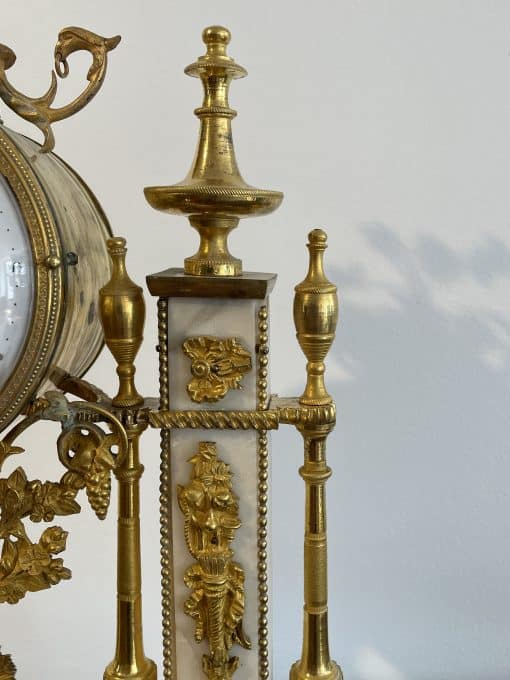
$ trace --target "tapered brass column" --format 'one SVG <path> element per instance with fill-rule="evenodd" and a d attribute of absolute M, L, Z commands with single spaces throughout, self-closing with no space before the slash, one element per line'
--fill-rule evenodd
<path fill-rule="evenodd" d="M 290 680 L 341 680 L 342 674 L 339 666 L 330 658 L 328 634 L 327 540 L 325 483 L 332 473 L 326 462 L 326 438 L 334 426 L 334 409 L 329 409 L 332 415 L 331 421 L 319 425 L 302 422 L 298 427 L 304 439 L 304 465 L 299 469 L 306 486 L 304 552 L 304 613 L 303 638 L 301 659 L 294 664 L 290 671 Z M 294 303 L 294 319 L 299 343 L 307 359 L 307 382 L 304 392 L 298 401 L 304 406 L 332 406 L 333 402 L 324 385 L 324 359 L 334 339 L 338 315 L 338 304 L 336 288 L 325 276 L 323 268 L 323 257 L 327 239 L 325 232 L 317 228 L 309 234 L 310 263 L 307 276 L 303 282 L 297 285 Z"/>
<path fill-rule="evenodd" d="M 118 514 L 118 553 L 117 576 L 117 634 L 115 656 L 105 671 L 103 680 L 155 680 L 157 676 L 156 665 L 145 657 L 143 643 L 142 620 L 139 497 L 139 481 L 143 472 L 143 467 L 139 461 L 139 438 L 145 427 L 131 422 L 128 417 L 124 423 L 128 437 L 128 454 L 124 463 L 115 473 L 119 483 Z"/>
<path fill-rule="evenodd" d="M 139 459 L 139 438 L 147 425 L 137 420 L 138 410 L 145 402 L 135 389 L 134 378 L 135 371 L 134 360 L 142 341 L 145 316 L 145 310 L 142 289 L 131 281 L 125 269 L 126 242 L 122 237 L 108 240 L 108 246 L 113 265 L 112 278 L 100 292 L 100 311 L 106 343 L 118 364 L 119 390 L 112 404 L 126 431 L 128 439 L 128 452 L 124 461 L 115 472 L 119 484 L 118 511 L 117 582 L 117 633 L 115 657 L 104 672 L 104 680 L 156 680 L 157 672 L 154 662 L 145 657 L 143 645 L 142 620 L 140 527 L 139 510 L 139 481 L 143 472 Z"/>

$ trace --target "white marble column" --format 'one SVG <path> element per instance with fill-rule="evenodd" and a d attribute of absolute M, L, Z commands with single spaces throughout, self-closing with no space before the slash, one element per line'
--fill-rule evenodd
<path fill-rule="evenodd" d="M 184 518 L 177 501 L 177 485 L 188 485 L 192 470 L 189 459 L 197 452 L 199 441 L 215 441 L 218 458 L 231 465 L 233 491 L 239 498 L 239 514 L 242 525 L 236 532 L 231 546 L 234 551 L 233 560 L 242 566 L 245 576 L 245 607 L 243 627 L 251 642 L 251 650 L 235 644 L 229 655 L 239 657 L 240 663 L 234 677 L 245 680 L 256 680 L 271 676 L 270 630 L 260 623 L 261 588 L 260 575 L 269 572 L 268 558 L 265 567 L 260 558 L 260 531 L 268 516 L 260 483 L 269 483 L 263 434 L 253 430 L 185 430 L 172 430 L 170 437 L 170 465 L 169 502 L 170 523 L 175 645 L 172 676 L 176 680 L 205 677 L 202 667 L 202 657 L 210 651 L 207 641 L 197 643 L 194 638 L 195 622 L 184 610 L 184 603 L 191 594 L 183 579 L 185 571 L 194 561 L 187 548 L 184 535 Z M 268 299 L 249 299 L 170 297 L 168 301 L 168 386 L 170 409 L 254 410 L 261 405 L 261 380 L 267 382 Z M 236 337 L 251 355 L 252 367 L 241 379 L 241 389 L 232 389 L 219 401 L 212 403 L 194 403 L 186 388 L 192 377 L 191 362 L 182 349 L 185 339 L 198 336 L 211 336 L 221 339 Z M 266 645 L 269 667 L 261 669 L 259 654 Z M 262 390 L 269 394 L 269 387 L 262 382 Z M 266 550 L 269 557 L 269 544 Z"/>

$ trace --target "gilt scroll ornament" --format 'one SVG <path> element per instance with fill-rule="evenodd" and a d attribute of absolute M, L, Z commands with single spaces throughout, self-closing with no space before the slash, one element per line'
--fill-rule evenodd
<path fill-rule="evenodd" d="M 16 54 L 8 47 L 0 44 L 0 97 L 6 105 L 21 117 L 39 128 L 44 136 L 44 142 L 41 148 L 41 152 L 49 152 L 54 148 L 55 142 L 51 124 L 69 117 L 83 108 L 96 95 L 104 80 L 107 67 L 107 53 L 116 47 L 120 41 L 120 36 L 106 38 L 79 27 L 68 27 L 60 31 L 54 53 L 55 70 L 51 74 L 51 84 L 46 93 L 40 97 L 30 97 L 20 92 L 11 85 L 5 73 L 16 62 Z M 88 85 L 84 91 L 68 104 L 58 108 L 51 108 L 57 93 L 57 75 L 61 78 L 66 78 L 69 72 L 68 57 L 73 53 L 80 50 L 88 51 L 94 60 L 87 74 Z"/>
<path fill-rule="evenodd" d="M 199 336 L 186 339 L 183 345 L 183 352 L 191 361 L 191 372 L 193 377 L 186 387 L 191 400 L 197 403 L 208 402 L 216 402 L 222 399 L 230 389 L 242 389 L 241 381 L 244 374 L 251 370 L 252 364 L 251 354 L 242 344 L 238 338 L 233 337 L 224 339 L 210 336 Z"/>
<path fill-rule="evenodd" d="M 241 526 L 238 501 L 232 486 L 232 475 L 229 465 L 217 458 L 216 444 L 212 442 L 200 442 L 198 451 L 189 461 L 193 466 L 190 482 L 185 486 L 178 485 L 178 504 L 184 515 L 184 528 L 187 547 L 196 562 L 185 570 L 184 581 L 192 592 L 184 604 L 185 612 L 195 620 L 195 641 L 207 640 L 209 644 L 209 654 L 203 655 L 202 668 L 208 680 L 226 680 L 232 677 L 239 664 L 238 656 L 228 656 L 234 642 L 249 650 L 251 644 L 242 627 L 245 600 L 243 567 L 232 560 L 233 552 L 231 546 L 236 530 Z"/>

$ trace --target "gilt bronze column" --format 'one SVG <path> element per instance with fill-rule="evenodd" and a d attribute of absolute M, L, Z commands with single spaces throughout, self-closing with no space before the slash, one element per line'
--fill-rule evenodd
<path fill-rule="evenodd" d="M 145 311 L 142 289 L 130 280 L 125 267 L 126 243 L 124 238 L 112 238 L 107 242 L 113 266 L 111 280 L 100 290 L 100 310 L 106 343 L 116 360 L 119 379 L 119 391 L 112 401 L 112 407 L 124 426 L 128 440 L 127 456 L 115 472 L 119 485 L 118 518 L 117 577 L 117 633 L 115 657 L 105 670 L 104 680 L 156 680 L 157 672 L 154 662 L 145 657 L 143 644 L 142 625 L 141 566 L 139 501 L 139 481 L 143 472 L 139 459 L 139 439 L 148 424 L 137 416 L 144 405 L 144 400 L 137 391 L 134 382 L 135 367 L 134 361 L 143 338 Z"/>
<path fill-rule="evenodd" d="M 324 384 L 324 359 L 334 339 L 338 316 L 338 303 L 335 285 L 328 281 L 323 268 L 323 255 L 327 245 L 327 237 L 324 231 L 317 229 L 310 232 L 308 246 L 310 254 L 309 271 L 304 281 L 297 285 L 294 303 L 294 317 L 298 341 L 307 359 L 307 383 L 299 402 L 303 406 L 331 407 L 331 417 L 321 424 L 302 422 L 297 426 L 304 439 L 304 465 L 299 469 L 306 486 L 304 550 L 304 618 L 302 652 L 301 659 L 292 666 L 290 673 L 291 680 L 339 680 L 343 677 L 340 668 L 330 657 L 328 635 L 328 612 L 326 506 L 325 483 L 332 473 L 326 462 L 326 438 L 335 425 L 333 401 Z"/>

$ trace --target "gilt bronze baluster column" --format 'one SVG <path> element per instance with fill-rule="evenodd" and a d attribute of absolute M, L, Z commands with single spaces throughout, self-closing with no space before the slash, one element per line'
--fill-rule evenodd
<path fill-rule="evenodd" d="M 301 659 L 292 666 L 290 673 L 291 680 L 341 680 L 342 674 L 339 666 L 330 658 L 328 636 L 326 505 L 325 484 L 332 473 L 326 462 L 326 438 L 334 426 L 334 409 L 330 409 L 332 419 L 320 425 L 306 423 L 305 419 L 297 426 L 304 439 L 304 463 L 299 472 L 306 483 L 304 552 L 304 618 L 302 652 Z M 297 285 L 294 303 L 294 317 L 298 341 L 307 359 L 307 384 L 299 402 L 303 406 L 332 406 L 333 402 L 324 385 L 324 359 L 334 339 L 338 315 L 338 304 L 336 288 L 325 276 L 323 268 L 323 258 L 327 237 L 324 231 L 317 229 L 310 232 L 308 246 L 310 254 L 309 271 L 304 281 Z"/>
<path fill-rule="evenodd" d="M 157 672 L 154 662 L 145 657 L 143 645 L 142 623 L 141 568 L 139 503 L 139 481 L 143 472 L 139 459 L 139 439 L 147 424 L 138 422 L 137 413 L 144 404 L 144 399 L 137 392 L 134 382 L 134 360 L 142 341 L 145 316 L 145 310 L 142 289 L 130 280 L 125 268 L 126 243 L 124 238 L 113 238 L 107 242 L 113 265 L 112 278 L 100 292 L 100 310 L 106 343 L 117 362 L 117 372 L 119 376 L 119 391 L 112 401 L 112 406 L 124 426 L 128 439 L 128 452 L 124 461 L 115 472 L 119 485 L 118 515 L 117 582 L 117 636 L 115 657 L 105 670 L 104 680 L 156 680 Z"/>

